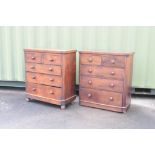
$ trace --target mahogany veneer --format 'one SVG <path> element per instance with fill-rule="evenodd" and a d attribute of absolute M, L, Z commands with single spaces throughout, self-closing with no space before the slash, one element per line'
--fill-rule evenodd
<path fill-rule="evenodd" d="M 59 50 L 29 49 L 25 49 L 24 52 L 25 52 L 26 72 L 26 88 L 27 100 L 29 101 L 32 99 L 38 100 L 46 102 L 53 104 L 60 105 L 62 110 L 63 109 L 64 109 L 66 104 L 67 104 L 73 101 L 76 97 L 75 93 L 74 92 L 75 88 L 76 68 L 76 51 L 74 50 Z"/>
<path fill-rule="evenodd" d="M 130 88 L 131 88 L 132 75 L 133 53 L 126 53 L 106 52 L 84 51 L 80 51 L 80 82 L 79 86 L 80 105 L 98 108 L 114 111 L 119 112 L 126 112 L 130 104 L 131 100 Z"/>

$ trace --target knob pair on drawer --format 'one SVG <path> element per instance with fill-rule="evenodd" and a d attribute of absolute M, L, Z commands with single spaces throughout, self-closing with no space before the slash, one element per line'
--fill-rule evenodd
<path fill-rule="evenodd" d="M 88 60 L 88 62 L 91 62 L 89 63 L 93 62 L 93 58 L 91 57 L 89 57 Z M 109 61 L 113 64 L 115 64 L 115 60 L 113 59 Z"/>
<path fill-rule="evenodd" d="M 53 62 L 54 60 L 54 58 L 50 58 L 49 61 Z M 34 60 L 37 58 L 33 56 L 31 57 L 33 61 Z"/>
<path fill-rule="evenodd" d="M 52 90 L 48 93 L 53 94 L 54 94 L 54 91 Z M 36 91 L 37 89 L 36 88 L 32 88 L 32 91 Z"/>
<path fill-rule="evenodd" d="M 37 78 L 34 74 L 34 76 L 32 76 L 32 79 L 36 79 Z M 50 78 L 49 80 L 53 82 L 54 80 L 54 78 Z"/>
<path fill-rule="evenodd" d="M 92 96 L 91 92 L 90 94 L 89 92 L 87 96 L 89 97 L 87 98 L 89 98 L 93 97 Z M 113 101 L 114 100 L 112 96 L 110 96 L 109 99 L 111 101 Z"/>
<path fill-rule="evenodd" d="M 88 70 L 89 73 L 92 73 L 93 71 L 90 67 Z M 115 72 L 113 71 L 109 73 L 111 74 L 109 75 L 115 75 Z"/>
<path fill-rule="evenodd" d="M 114 83 L 110 83 L 109 86 L 110 87 L 114 87 L 115 86 Z M 88 84 L 91 85 L 92 85 L 92 80 L 88 80 Z"/>

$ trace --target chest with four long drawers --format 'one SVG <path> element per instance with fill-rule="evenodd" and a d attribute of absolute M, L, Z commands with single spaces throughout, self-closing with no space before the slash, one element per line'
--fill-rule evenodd
<path fill-rule="evenodd" d="M 80 82 L 79 86 L 80 105 L 104 109 L 119 112 L 126 112 L 130 104 L 131 96 L 130 92 L 131 92 L 132 67 L 133 57 L 133 53 L 126 53 L 106 52 L 81 51 L 80 54 Z"/>
<path fill-rule="evenodd" d="M 60 50 L 52 50 L 30 49 L 26 49 L 24 50 L 25 54 L 25 59 L 26 65 L 25 63 L 26 73 L 26 90 L 27 100 L 29 101 L 33 99 L 42 101 L 47 102 L 53 104 L 60 105 L 63 110 L 66 106 L 66 104 L 70 103 L 76 98 L 74 89 L 75 91 L 76 65 L 76 51 L 74 50 L 68 50 L 64 51 Z"/>

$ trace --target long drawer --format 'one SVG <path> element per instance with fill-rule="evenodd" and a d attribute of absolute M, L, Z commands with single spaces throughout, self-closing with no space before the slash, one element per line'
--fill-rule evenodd
<path fill-rule="evenodd" d="M 26 83 L 26 92 L 31 94 L 43 97 L 55 99 L 60 100 L 61 98 L 62 91 L 61 88 L 54 87 L 50 86 L 41 85 L 32 83 Z"/>
<path fill-rule="evenodd" d="M 26 63 L 26 71 L 40 73 L 48 74 L 57 75 L 62 75 L 62 70 L 61 66 L 48 65 L 40 64 L 30 63 Z"/>
<path fill-rule="evenodd" d="M 111 105 L 116 106 L 122 106 L 122 94 L 120 93 L 110 92 L 98 90 L 90 89 L 80 88 L 80 101 L 84 101 L 94 103 L 94 104 L 97 103 L 102 105 L 103 104 Z"/>
<path fill-rule="evenodd" d="M 80 87 L 82 87 L 94 89 L 101 89 L 110 91 L 123 92 L 123 81 L 115 80 L 106 79 L 100 78 L 96 78 L 84 76 L 80 76 Z"/>
<path fill-rule="evenodd" d="M 80 73 L 81 75 L 94 76 L 98 77 L 109 78 L 123 80 L 124 78 L 124 70 L 119 68 L 114 68 L 108 67 L 98 66 L 84 65 L 80 65 Z"/>
<path fill-rule="evenodd" d="M 34 83 L 49 85 L 51 86 L 62 87 L 62 77 L 58 76 L 49 75 L 45 74 L 42 74 L 30 72 L 26 72 L 26 78 L 27 82 Z"/>

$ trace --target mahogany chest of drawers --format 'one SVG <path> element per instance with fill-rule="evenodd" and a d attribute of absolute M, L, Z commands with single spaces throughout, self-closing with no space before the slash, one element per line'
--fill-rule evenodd
<path fill-rule="evenodd" d="M 74 92 L 76 73 L 76 51 L 74 50 L 68 50 L 64 51 L 60 50 L 51 50 L 31 49 L 26 49 L 24 50 L 25 54 L 25 59 L 26 65 L 25 63 L 26 75 L 26 90 L 27 100 L 29 101 L 32 99 L 38 100 L 46 102 L 53 104 L 60 105 L 62 110 L 63 109 L 65 108 L 66 104 L 71 103 L 76 97 Z"/>
<path fill-rule="evenodd" d="M 119 112 L 126 112 L 130 104 L 131 97 L 130 93 L 132 74 L 133 53 L 126 53 L 106 52 L 102 52 L 84 51 L 80 51 L 80 82 L 79 87 L 80 105 L 88 106 L 98 108 L 114 111 Z"/>

